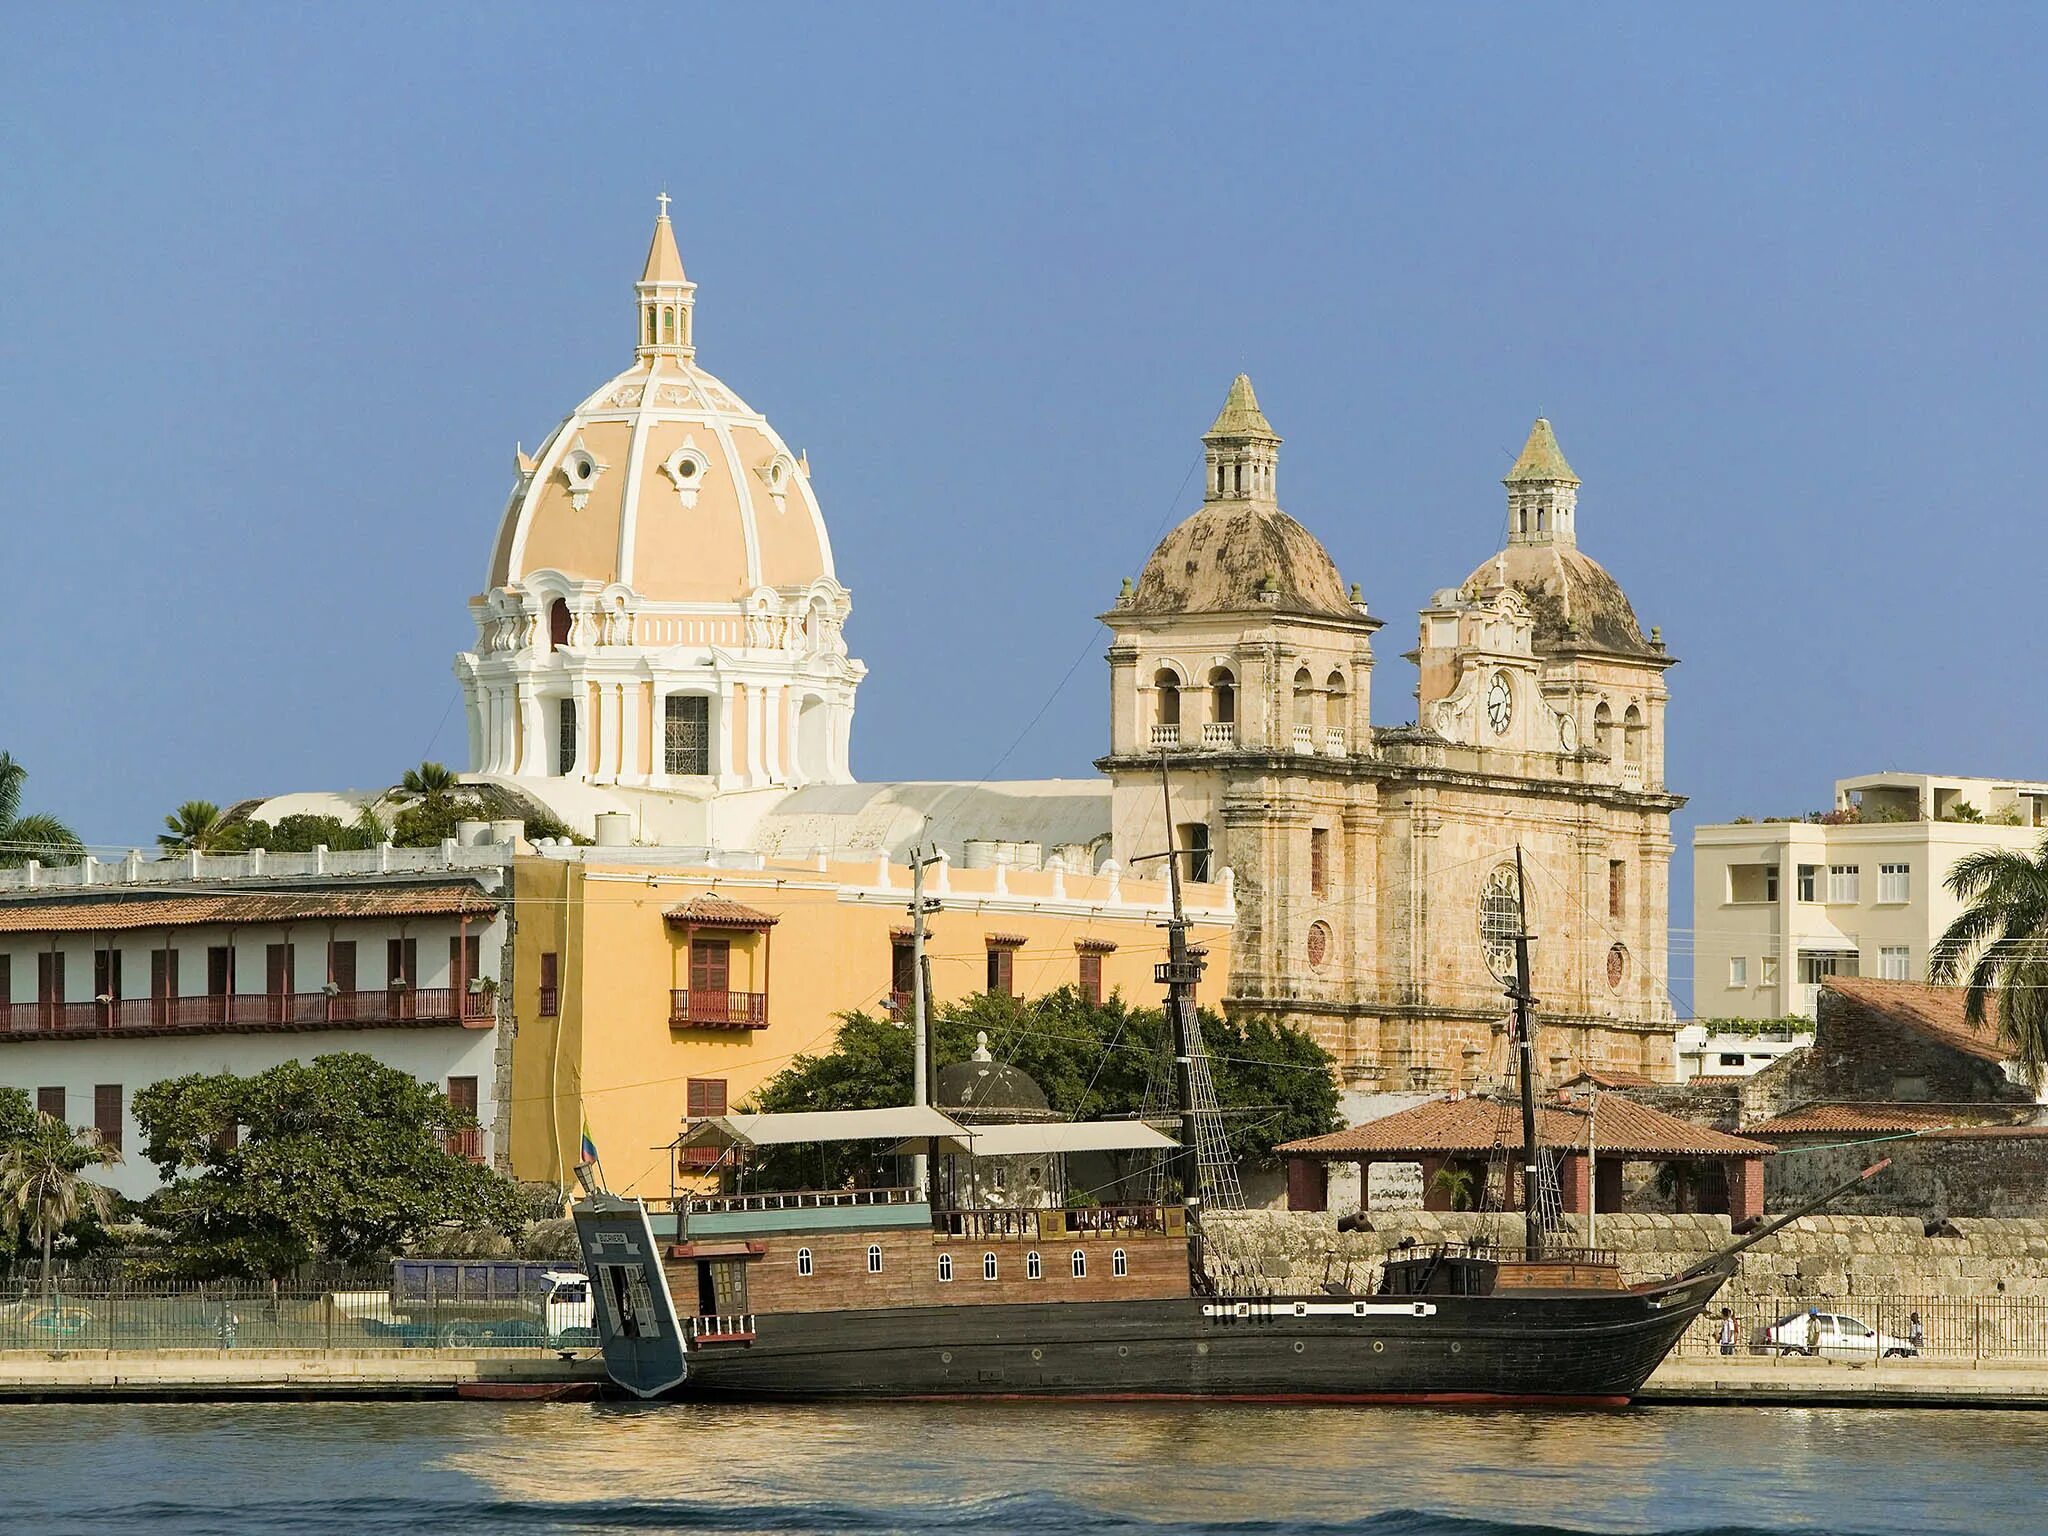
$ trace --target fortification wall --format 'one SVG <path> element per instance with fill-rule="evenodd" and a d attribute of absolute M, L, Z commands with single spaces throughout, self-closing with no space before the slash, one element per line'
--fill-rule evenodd
<path fill-rule="evenodd" d="M 1745 1253 L 1723 1299 L 1738 1304 L 1754 1298 L 1943 1298 L 1957 1300 L 2048 1298 L 2048 1219 L 1957 1219 L 1952 1224 L 1958 1236 L 1928 1238 L 1918 1217 L 1838 1216 L 1808 1217 Z M 1327 1279 L 1364 1290 L 1376 1281 L 1378 1261 L 1406 1237 L 1421 1246 L 1483 1237 L 1520 1244 L 1519 1216 L 1415 1212 L 1374 1214 L 1369 1232 L 1338 1233 L 1335 1213 L 1264 1211 L 1207 1212 L 1210 1272 L 1227 1285 L 1247 1282 L 1277 1291 L 1314 1291 Z M 1629 1282 L 1669 1275 L 1731 1240 L 1726 1216 L 1621 1213 L 1597 1218 L 1597 1243 L 1616 1252 Z M 1560 1245 L 1585 1242 L 1584 1218 L 1568 1217 Z"/>

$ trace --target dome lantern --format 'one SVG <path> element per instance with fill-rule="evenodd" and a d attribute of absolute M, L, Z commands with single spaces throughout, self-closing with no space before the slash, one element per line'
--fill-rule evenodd
<path fill-rule="evenodd" d="M 1271 503 L 1276 499 L 1277 450 L 1281 441 L 1261 412 L 1247 374 L 1236 375 L 1221 411 L 1204 437 L 1206 467 L 1205 502 L 1250 500 Z"/>
<path fill-rule="evenodd" d="M 691 338 L 694 284 L 687 280 L 667 210 L 671 199 L 665 191 L 657 197 L 660 210 L 641 279 L 635 284 L 638 301 L 638 357 L 675 356 L 689 361 L 695 355 Z"/>

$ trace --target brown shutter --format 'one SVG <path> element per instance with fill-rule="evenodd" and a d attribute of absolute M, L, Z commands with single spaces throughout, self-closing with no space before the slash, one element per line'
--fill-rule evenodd
<path fill-rule="evenodd" d="M 478 1107 L 478 1078 L 474 1076 L 451 1076 L 447 1081 L 447 1096 L 452 1107 L 474 1117 Z"/>
<path fill-rule="evenodd" d="M 118 1154 L 122 1149 L 123 1115 L 123 1092 L 120 1084 L 101 1084 L 94 1088 L 94 1120 L 95 1128 L 104 1144 Z"/>
<path fill-rule="evenodd" d="M 559 958 L 557 953 L 547 952 L 539 956 L 539 1015 L 545 1017 L 557 1016 L 559 1011 Z"/>
<path fill-rule="evenodd" d="M 63 1087 L 38 1087 L 36 1098 L 38 1112 L 61 1121 L 65 1118 L 66 1108 L 66 1093 Z"/>
<path fill-rule="evenodd" d="M 730 968 L 730 943 L 725 939 L 699 939 L 691 941 L 691 988 L 693 992 L 723 995 L 729 990 Z"/>
<path fill-rule="evenodd" d="M 355 941 L 337 941 L 330 941 L 328 953 L 328 980 L 343 994 L 349 994 L 357 990 L 357 946 Z"/>
<path fill-rule="evenodd" d="M 1082 953 L 1079 957 L 1079 972 L 1080 990 L 1084 1001 L 1091 1005 L 1099 1005 L 1102 1000 L 1102 956 L 1098 953 Z"/>
<path fill-rule="evenodd" d="M 228 995 L 233 989 L 233 960 L 231 947 L 223 946 L 210 946 L 207 951 L 207 995 L 216 997 Z"/>

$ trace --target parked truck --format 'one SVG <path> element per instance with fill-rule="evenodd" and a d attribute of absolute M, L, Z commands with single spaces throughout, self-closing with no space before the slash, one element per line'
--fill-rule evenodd
<path fill-rule="evenodd" d="M 567 1348 L 597 1345 L 589 1283 L 583 1271 L 558 1264 L 511 1261 L 401 1258 L 393 1261 L 389 1294 L 359 1317 L 365 1330 L 375 1336 L 414 1346 L 469 1347 L 549 1346 Z"/>

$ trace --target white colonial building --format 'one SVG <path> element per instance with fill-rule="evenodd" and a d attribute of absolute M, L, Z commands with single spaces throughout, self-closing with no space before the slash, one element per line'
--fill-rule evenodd
<path fill-rule="evenodd" d="M 846 783 L 855 692 L 865 670 L 842 638 L 851 598 L 836 579 L 830 541 L 805 459 L 792 453 L 768 421 L 694 361 L 694 284 L 686 279 L 664 202 L 636 295 L 634 362 L 586 397 L 532 455 L 516 454 L 517 479 L 494 543 L 485 590 L 470 601 L 478 643 L 455 660 L 466 703 L 471 777 L 506 780 L 585 833 L 600 812 L 624 810 L 640 840 L 720 846 L 743 846 L 761 813 L 799 785 Z"/>
<path fill-rule="evenodd" d="M 356 1051 L 413 1074 L 474 1114 L 478 1129 L 453 1137 L 450 1151 L 503 1165 L 508 1149 L 512 1029 L 501 1021 L 511 982 L 510 899 L 516 832 L 504 827 L 502 842 L 480 828 L 475 841 L 424 849 L 382 847 L 359 851 L 86 860 L 65 868 L 0 870 L 0 1084 L 25 1090 L 36 1107 L 70 1124 L 95 1128 L 121 1159 L 96 1177 L 130 1198 L 147 1195 L 158 1183 L 133 1114 L 134 1093 L 166 1078 L 231 1071 L 246 1077 L 293 1059 Z"/>

